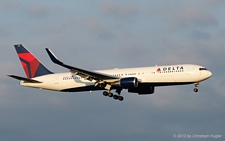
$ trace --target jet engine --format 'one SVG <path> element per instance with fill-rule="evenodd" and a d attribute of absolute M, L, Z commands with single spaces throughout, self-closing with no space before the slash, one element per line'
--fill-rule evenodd
<path fill-rule="evenodd" d="M 138 87 L 138 79 L 135 77 L 130 77 L 126 78 L 121 78 L 119 83 L 120 87 L 122 87 L 124 89 L 134 88 Z"/>

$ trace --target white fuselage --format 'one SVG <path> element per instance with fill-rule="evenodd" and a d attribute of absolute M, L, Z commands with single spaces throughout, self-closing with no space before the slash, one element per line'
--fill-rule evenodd
<path fill-rule="evenodd" d="M 104 74 L 116 76 L 120 78 L 131 77 L 135 77 L 138 79 L 139 83 L 148 84 L 152 86 L 160 86 L 175 85 L 186 84 L 197 83 L 202 81 L 208 78 L 212 75 L 212 73 L 201 66 L 189 64 L 179 64 L 181 65 L 159 66 L 149 67 L 129 68 L 119 69 L 101 70 L 94 71 L 96 72 L 102 73 Z M 95 82 L 95 80 L 92 81 L 86 80 L 83 78 L 70 72 L 66 73 L 60 73 L 44 75 L 39 77 L 34 78 L 32 79 L 40 81 L 43 83 L 26 83 L 22 81 L 19 83 L 23 86 L 33 87 L 36 88 L 52 90 L 59 91 L 74 89 L 74 91 L 88 91 L 95 90 L 97 89 L 93 89 Z"/>

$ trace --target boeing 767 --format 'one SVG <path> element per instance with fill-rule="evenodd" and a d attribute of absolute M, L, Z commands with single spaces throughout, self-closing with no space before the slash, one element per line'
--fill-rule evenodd
<path fill-rule="evenodd" d="M 131 93 L 136 93 L 140 95 L 153 94 L 155 90 L 155 87 L 177 85 L 194 84 L 194 92 L 198 92 L 199 83 L 211 77 L 212 73 L 204 67 L 202 66 L 191 64 L 183 64 L 173 65 L 157 66 L 147 67 L 129 68 L 101 70 L 91 71 L 71 66 L 63 63 L 54 55 L 50 49 L 46 48 L 46 50 L 50 58 L 54 63 L 63 67 L 69 70 L 69 72 L 63 73 L 54 73 L 50 71 L 30 52 L 21 44 L 17 44 L 19 45 L 14 45 L 23 68 L 27 77 L 23 77 L 14 75 L 7 75 L 13 78 L 20 80 L 20 85 L 30 87 L 49 90 L 65 92 L 95 91 L 96 90 L 105 90 L 103 93 L 104 96 L 112 97 L 117 100 L 123 101 L 124 98 L 121 95 L 121 90 L 126 89 Z M 111 93 L 111 90 L 115 90 L 116 94 Z"/>

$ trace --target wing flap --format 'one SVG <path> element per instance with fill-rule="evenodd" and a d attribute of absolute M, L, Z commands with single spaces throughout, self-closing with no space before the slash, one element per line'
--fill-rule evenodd
<path fill-rule="evenodd" d="M 29 83 L 43 83 L 41 82 L 36 80 L 23 77 L 14 75 L 6 75 L 13 78 L 19 80 Z"/>

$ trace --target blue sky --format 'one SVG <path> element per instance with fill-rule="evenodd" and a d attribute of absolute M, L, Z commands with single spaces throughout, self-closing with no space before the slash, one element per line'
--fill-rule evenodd
<path fill-rule="evenodd" d="M 173 134 L 217 134 L 225 136 L 224 120 L 225 80 L 224 70 L 225 18 L 224 12 L 225 6 L 225 0 L 185 0 L 181 1 L 155 0 L 145 1 L 123 0 L 105 1 L 101 0 L 65 1 L 56 0 L 52 2 L 48 1 L 0 0 L 0 36 L 1 40 L 0 45 L 2 49 L 0 53 L 0 110 L 1 114 L 0 123 L 0 140 L 8 141 L 17 140 L 55 140 L 78 140 L 82 141 L 95 140 L 123 141 L 128 140 L 174 140 Z M 145 66 L 190 63 L 204 66 L 213 72 L 213 76 L 208 80 L 201 83 L 197 94 L 193 92 L 194 85 L 175 87 L 157 87 L 153 95 L 140 96 L 122 91 L 125 100 L 120 102 L 104 97 L 101 91 L 93 92 L 63 93 L 27 88 L 19 86 L 17 81 L 7 77 L 8 73 L 25 76 L 13 46 L 18 43 L 22 43 L 51 70 L 55 72 L 63 72 L 68 70 L 55 65 L 50 60 L 44 48 L 48 47 L 62 60 L 66 63 L 74 66 L 89 70 Z M 217 140 L 224 140 L 223 136 Z M 207 140 L 215 140 L 211 137 Z M 195 138 L 190 140 L 199 140 Z"/>

